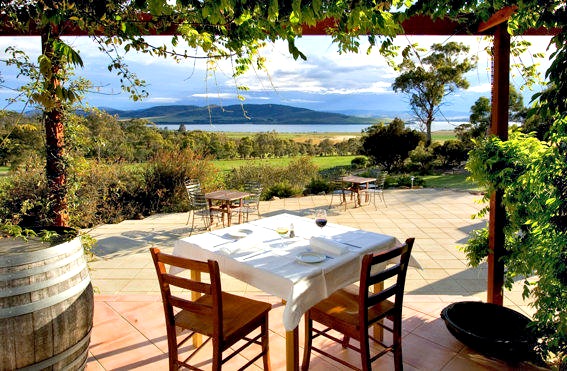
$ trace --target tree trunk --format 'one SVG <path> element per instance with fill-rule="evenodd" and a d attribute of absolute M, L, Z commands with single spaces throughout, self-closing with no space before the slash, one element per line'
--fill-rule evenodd
<path fill-rule="evenodd" d="M 432 134 L 431 129 L 432 123 L 434 120 L 433 113 L 429 113 L 431 114 L 428 114 L 427 120 L 425 124 L 426 128 L 426 147 L 428 147 L 431 145 L 432 141 Z"/>
<path fill-rule="evenodd" d="M 46 137 L 46 172 L 48 192 L 49 212 L 48 216 L 55 226 L 67 226 L 69 220 L 67 198 L 66 169 L 64 143 L 63 106 L 60 98 L 57 93 L 62 84 L 57 75 L 61 68 L 61 62 L 58 56 L 54 52 L 52 43 L 53 39 L 49 30 L 42 33 L 42 54 L 49 58 L 51 64 L 50 73 L 45 75 L 45 88 L 49 95 L 49 106 L 45 109 L 43 114 Z"/>

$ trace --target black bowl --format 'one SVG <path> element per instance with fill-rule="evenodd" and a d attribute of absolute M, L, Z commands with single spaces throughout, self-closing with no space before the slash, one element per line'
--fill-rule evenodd
<path fill-rule="evenodd" d="M 441 316 L 450 332 L 459 340 L 466 345 L 484 354 L 509 361 L 522 361 L 532 358 L 535 341 L 528 325 L 531 321 L 528 317 L 509 308 L 489 303 L 469 301 L 453 303 L 442 310 Z"/>

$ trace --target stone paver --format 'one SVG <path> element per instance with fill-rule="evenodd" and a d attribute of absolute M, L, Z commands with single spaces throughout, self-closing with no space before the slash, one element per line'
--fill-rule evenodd
<path fill-rule="evenodd" d="M 477 202 L 481 196 L 459 191 L 428 189 L 384 190 L 386 206 L 377 201 L 376 208 L 371 204 L 356 209 L 350 202 L 346 210 L 336 205 L 328 211 L 329 221 L 371 231 L 393 235 L 401 240 L 411 236 L 416 238 L 413 255 L 421 264 L 422 270 L 410 268 L 406 284 L 406 294 L 411 295 L 456 295 L 473 296 L 486 301 L 486 263 L 476 268 L 469 267 L 464 254 L 457 247 L 465 242 L 470 231 L 485 225 L 486 221 L 470 218 L 484 206 Z M 93 284 L 99 294 L 159 294 L 148 248 L 155 245 L 167 252 L 171 250 L 176 240 L 189 235 L 191 227 L 187 225 L 187 212 L 152 216 L 141 220 L 129 220 L 118 224 L 97 226 L 88 233 L 98 240 L 94 250 L 96 257 L 90 264 Z M 295 198 L 260 202 L 260 211 L 263 217 L 286 212 L 311 217 L 317 208 L 328 208 L 331 196 L 306 196 Z M 530 316 L 533 310 L 521 297 L 521 290 L 519 282 L 512 292 L 505 291 L 506 305 Z M 242 283 L 226 283 L 232 287 L 242 287 Z M 251 221 L 257 216 L 250 214 Z"/>
<path fill-rule="evenodd" d="M 486 264 L 473 268 L 469 267 L 464 255 L 457 247 L 465 242 L 470 231 L 484 225 L 486 221 L 470 218 L 483 206 L 475 202 L 481 196 L 447 190 L 422 189 L 418 190 L 385 190 L 386 208 L 382 202 L 355 209 L 350 202 L 346 211 L 341 207 L 335 207 L 328 212 L 329 221 L 371 231 L 393 235 L 400 240 L 413 236 L 416 240 L 412 254 L 421 263 L 422 269 L 409 268 L 404 299 L 403 326 L 404 368 L 408 370 L 537 370 L 538 368 L 526 363 L 509 365 L 501 361 L 480 355 L 456 340 L 447 330 L 438 313 L 449 303 L 466 300 L 486 300 L 487 272 Z M 90 263 L 92 281 L 95 288 L 95 318 L 87 370 L 134 369 L 167 369 L 167 349 L 164 319 L 157 280 L 148 248 L 155 245 L 167 252 L 171 251 L 176 240 L 189 235 L 190 231 L 187 221 L 188 213 L 153 215 L 143 220 L 129 220 L 118 224 L 97 226 L 88 233 L 98 240 L 94 250 L 95 258 Z M 224 291 L 271 302 L 273 306 L 270 316 L 270 349 L 272 370 L 283 370 L 285 363 L 285 332 L 281 322 L 283 307 L 280 299 L 264 293 L 254 287 L 223 274 L 221 278 Z M 285 212 L 311 217 L 316 209 L 329 206 L 331 196 L 309 196 L 260 203 L 262 217 Z M 530 316 L 533 309 L 521 297 L 521 288 L 519 282 L 512 291 L 505 291 L 505 305 Z M 338 364 L 316 356 L 310 365 L 312 370 L 343 370 Z M 373 365 L 381 369 L 392 369 L 392 357 L 388 356 Z M 342 349 L 337 346 L 338 357 L 357 359 L 351 351 Z M 303 340 L 300 334 L 300 353 Z M 257 363 L 252 369 L 261 369 Z M 225 369 L 235 369 L 231 364 Z M 257 216 L 250 214 L 251 221 Z"/>

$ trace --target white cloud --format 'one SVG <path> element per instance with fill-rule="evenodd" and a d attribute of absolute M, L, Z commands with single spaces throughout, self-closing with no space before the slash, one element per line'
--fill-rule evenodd
<path fill-rule="evenodd" d="M 191 97 L 198 98 L 213 98 L 232 99 L 236 99 L 237 95 L 233 93 L 196 93 L 191 95 Z"/>
<path fill-rule="evenodd" d="M 150 97 L 145 101 L 152 103 L 175 103 L 180 101 L 181 100 L 180 98 L 168 97 Z"/>
<path fill-rule="evenodd" d="M 483 84 L 469 87 L 467 90 L 468 92 L 481 93 L 491 92 L 492 87 L 491 83 L 485 83 Z"/>

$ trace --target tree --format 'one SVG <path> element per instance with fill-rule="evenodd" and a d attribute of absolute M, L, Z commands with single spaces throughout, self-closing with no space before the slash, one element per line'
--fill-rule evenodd
<path fill-rule="evenodd" d="M 352 1 L 281 2 L 260 0 L 227 2 L 218 0 L 190 1 L 182 0 L 174 2 L 167 0 L 142 1 L 138 0 L 69 1 L 43 0 L 36 1 L 0 0 L 0 30 L 9 34 L 41 35 L 41 55 L 36 66 L 30 63 L 20 63 L 14 59 L 21 72 L 31 78 L 32 86 L 27 88 L 28 98 L 42 111 L 46 135 L 46 168 L 52 224 L 62 226 L 68 225 L 68 219 L 64 124 L 66 108 L 78 99 L 80 92 L 68 78 L 72 67 L 82 67 L 83 63 L 79 53 L 61 39 L 66 32 L 85 34 L 96 40 L 102 53 L 110 57 L 109 70 L 116 72 L 124 89 L 135 100 L 143 98 L 148 94 L 144 87 L 145 83 L 129 71 L 118 50 L 143 52 L 160 57 L 169 57 L 179 60 L 190 57 L 192 52 L 175 50 L 183 42 L 189 50 L 201 49 L 207 58 L 229 58 L 233 60 L 235 77 L 242 74 L 251 66 L 263 68 L 263 58 L 257 53 L 266 41 L 286 40 L 291 54 L 296 58 L 306 58 L 295 46 L 294 39 L 302 33 L 303 25 L 314 25 L 317 21 L 328 17 L 336 19 L 336 27 L 330 31 L 340 51 L 356 51 L 359 45 L 356 36 L 367 33 L 372 46 L 379 40 L 384 42 L 382 50 L 387 50 L 400 27 L 389 13 L 390 4 L 377 5 Z M 150 45 L 142 35 L 174 33 L 171 40 L 173 48 Z M 15 54 L 23 54 L 14 49 Z"/>
<path fill-rule="evenodd" d="M 467 89 L 469 84 L 464 75 L 471 70 L 476 67 L 476 57 L 467 56 L 469 48 L 461 43 L 449 42 L 445 44 L 435 44 L 431 45 L 432 52 L 422 59 L 414 45 L 409 47 L 403 52 L 403 60 L 398 69 L 402 72 L 395 80 L 392 86 L 395 92 L 401 92 L 408 96 L 411 110 L 419 122 L 423 124 L 426 130 L 426 146 L 431 145 L 431 126 L 445 98 L 459 89 Z"/>
<path fill-rule="evenodd" d="M 491 123 L 491 103 L 489 98 L 485 97 L 480 97 L 471 108 L 471 113 L 469 119 L 469 123 L 462 124 L 455 128 L 456 136 L 462 141 L 470 147 L 472 146 L 471 139 L 482 139 L 486 137 Z M 519 122 L 523 124 L 527 114 L 527 111 L 524 105 L 522 95 L 517 92 L 513 85 L 510 85 L 509 108 L 509 120 Z"/>
<path fill-rule="evenodd" d="M 378 164 L 388 171 L 401 167 L 404 160 L 409 157 L 409 152 L 416 148 L 423 137 L 419 132 L 410 129 L 406 129 L 403 121 L 396 117 L 391 123 L 387 124 L 381 123 L 375 124 L 364 130 L 361 140 L 364 154 L 372 158 L 375 163 Z"/>

